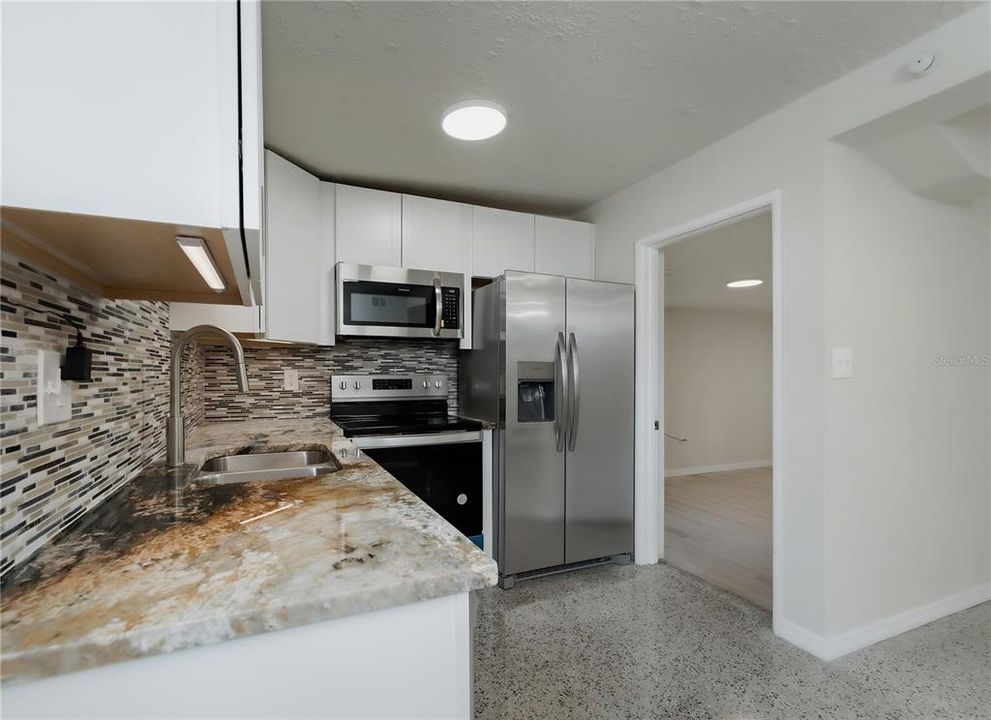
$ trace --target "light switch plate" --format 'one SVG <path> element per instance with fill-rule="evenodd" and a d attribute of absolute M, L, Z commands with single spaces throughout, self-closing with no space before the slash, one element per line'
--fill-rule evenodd
<path fill-rule="evenodd" d="M 847 347 L 845 348 L 832 348 L 832 378 L 836 379 L 853 378 L 852 355 L 852 348 Z"/>
<path fill-rule="evenodd" d="M 298 391 L 299 387 L 299 373 L 297 369 L 284 368 L 284 390 L 291 391 Z"/>
<path fill-rule="evenodd" d="M 58 352 L 47 350 L 38 350 L 37 357 L 37 383 L 36 394 L 38 424 L 42 425 L 68 421 L 71 416 L 71 385 L 61 380 L 60 356 Z"/>

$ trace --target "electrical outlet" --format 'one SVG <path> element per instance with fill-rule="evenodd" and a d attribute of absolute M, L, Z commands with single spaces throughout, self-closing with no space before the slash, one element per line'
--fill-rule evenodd
<path fill-rule="evenodd" d="M 299 391 L 299 373 L 297 369 L 284 368 L 284 378 L 283 389 L 289 391 Z"/>
<path fill-rule="evenodd" d="M 71 385 L 61 380 L 60 355 L 57 351 L 37 350 L 37 382 L 36 397 L 38 425 L 42 425 L 66 421 L 71 418 Z"/>

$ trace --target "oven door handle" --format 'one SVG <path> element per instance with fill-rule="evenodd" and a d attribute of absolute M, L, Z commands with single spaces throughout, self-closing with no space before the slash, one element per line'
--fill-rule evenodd
<path fill-rule="evenodd" d="M 455 444 L 481 442 L 482 438 L 481 431 L 467 431 L 463 432 L 420 434 L 385 436 L 361 436 L 350 439 L 352 444 L 359 449 L 392 448 Z"/>
<path fill-rule="evenodd" d="M 442 291 L 441 279 L 435 276 L 433 280 L 433 286 L 435 297 L 435 316 L 433 334 L 436 338 L 440 336 L 443 312 Z"/>

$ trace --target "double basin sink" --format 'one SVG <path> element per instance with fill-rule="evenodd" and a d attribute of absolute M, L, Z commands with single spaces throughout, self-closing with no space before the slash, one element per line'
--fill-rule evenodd
<path fill-rule="evenodd" d="M 213 458 L 204 463 L 196 477 L 196 481 L 209 484 L 223 484 L 282 479 L 315 477 L 331 473 L 340 469 L 341 465 L 333 454 L 323 447 L 318 449 L 234 454 Z"/>

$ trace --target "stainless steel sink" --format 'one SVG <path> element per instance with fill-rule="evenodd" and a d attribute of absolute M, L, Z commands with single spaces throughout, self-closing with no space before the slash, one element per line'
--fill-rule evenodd
<path fill-rule="evenodd" d="M 314 477 L 331 473 L 339 470 L 341 466 L 335 457 L 326 449 L 306 450 L 227 455 L 208 460 L 202 467 L 196 479 L 199 482 L 218 484 L 236 483 L 293 478 Z"/>

